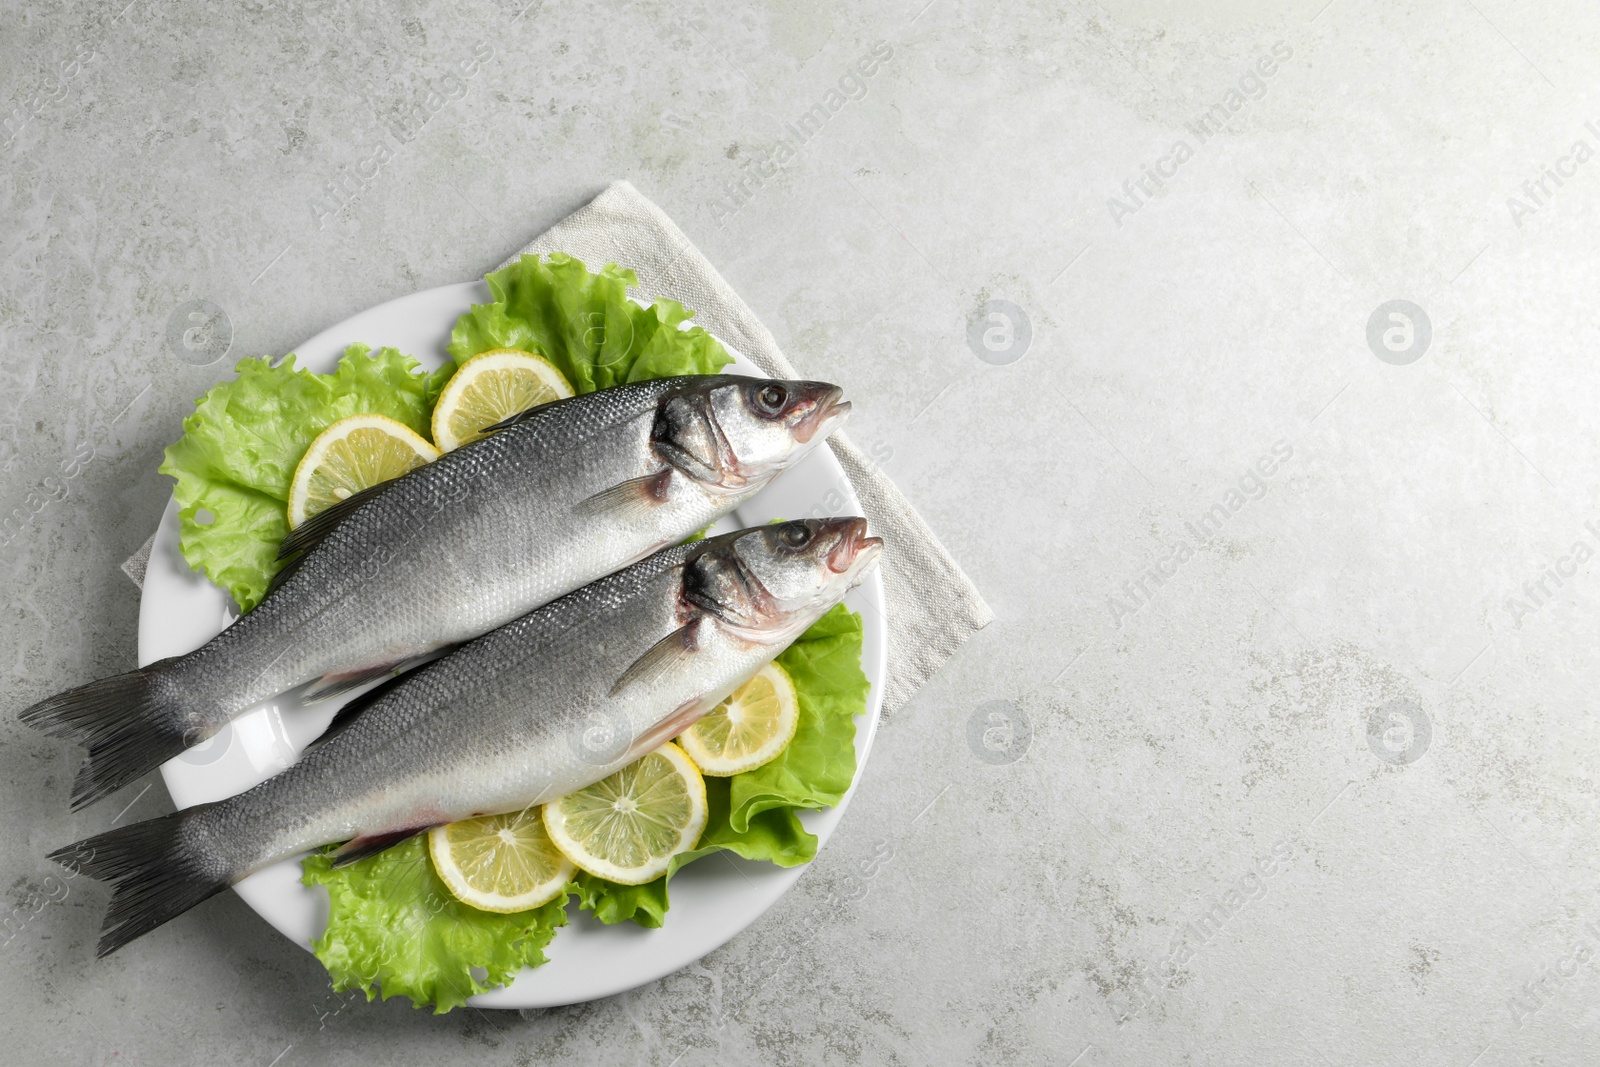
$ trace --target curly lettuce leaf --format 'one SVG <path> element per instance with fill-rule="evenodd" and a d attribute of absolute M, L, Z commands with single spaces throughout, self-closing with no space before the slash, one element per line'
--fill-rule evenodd
<path fill-rule="evenodd" d="M 514 264 L 486 276 L 493 300 L 490 304 L 474 305 L 455 325 L 448 351 L 458 365 L 482 351 L 509 347 L 534 352 L 552 361 L 579 394 L 621 384 L 677 375 L 717 373 L 732 360 L 717 339 L 699 327 L 679 328 L 694 314 L 675 301 L 660 298 L 647 308 L 627 297 L 627 287 L 637 285 L 636 273 L 613 263 L 591 273 L 581 261 L 560 252 L 544 257 L 524 255 Z"/>
<path fill-rule="evenodd" d="M 801 719 L 795 736 L 775 759 L 754 770 L 731 777 L 730 824 L 735 832 L 744 833 L 759 813 L 781 807 L 816 809 L 836 805 L 849 788 L 856 771 L 854 716 L 865 709 L 870 685 L 861 667 L 863 632 L 862 617 L 840 604 L 824 615 L 776 660 L 795 684 Z"/>
<path fill-rule="evenodd" d="M 228 591 L 243 612 L 260 602 L 280 565 L 275 556 L 287 531 L 286 506 L 295 467 L 314 438 L 331 423 L 354 414 L 382 414 L 398 420 L 426 437 L 432 405 L 452 368 L 422 375 L 418 362 L 390 347 L 373 352 L 364 344 L 349 346 L 334 373 L 323 375 L 296 368 L 293 354 L 274 365 L 266 358 L 240 360 L 236 379 L 218 384 L 196 402 L 196 411 L 185 420 L 183 437 L 168 448 L 160 472 L 175 477 L 180 521 L 180 548 L 187 562 Z M 211 521 L 203 526 L 198 519 L 203 511 Z"/>
<path fill-rule="evenodd" d="M 432 1005 L 435 1014 L 444 1014 L 473 996 L 507 984 L 522 968 L 542 965 L 547 959 L 544 952 L 559 927 L 566 925 L 566 893 L 539 908 L 508 914 L 484 912 L 456 900 L 436 874 L 428 856 L 425 837 L 417 837 L 367 859 L 335 870 L 327 853 L 313 853 L 302 862 L 303 884 L 327 886 L 331 904 L 328 928 L 312 947 L 331 975 L 334 991 L 363 990 L 368 1000 L 404 995 L 417 1007 Z M 474 968 L 482 968 L 482 981 L 474 975 Z"/>
<path fill-rule="evenodd" d="M 666 874 L 641 886 L 624 886 L 580 872 L 573 886 L 581 907 L 608 924 L 631 920 L 644 927 L 660 928 L 669 905 L 668 884 L 672 875 L 688 862 L 725 849 L 743 857 L 792 867 L 815 857 L 818 839 L 802 827 L 796 811 L 832 806 L 841 799 L 853 780 L 856 768 L 854 717 L 865 710 L 870 685 L 860 666 L 863 641 L 862 617 L 837 604 L 776 659 L 795 684 L 800 713 L 796 735 L 777 758 L 757 769 L 727 778 L 706 777 L 708 822 L 696 849 L 674 857 Z"/>

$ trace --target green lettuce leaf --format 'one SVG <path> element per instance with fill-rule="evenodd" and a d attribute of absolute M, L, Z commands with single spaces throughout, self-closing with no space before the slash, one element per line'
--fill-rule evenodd
<path fill-rule="evenodd" d="M 835 805 L 847 791 L 856 771 L 854 717 L 864 711 L 870 685 L 860 666 L 864 632 L 860 616 L 837 604 L 776 659 L 795 685 L 801 715 L 795 737 L 777 758 L 755 770 L 725 778 L 707 777 L 708 822 L 696 849 L 674 857 L 665 875 L 641 886 L 624 886 L 580 872 L 573 886 L 581 907 L 606 924 L 631 920 L 650 929 L 661 926 L 669 905 L 668 884 L 672 875 L 688 862 L 724 849 L 743 857 L 792 867 L 815 857 L 818 839 L 803 828 L 795 812 Z"/>
<path fill-rule="evenodd" d="M 280 565 L 275 557 L 287 531 L 286 506 L 295 467 L 316 435 L 335 421 L 356 414 L 379 414 L 394 418 L 426 437 L 433 403 L 453 367 L 425 376 L 415 360 L 390 347 L 372 353 L 366 345 L 350 345 L 333 374 L 322 375 L 295 368 L 293 354 L 274 365 L 266 358 L 240 360 L 236 379 L 217 385 L 196 402 L 196 411 L 185 420 L 183 438 L 168 448 L 160 471 L 176 479 L 175 497 L 180 511 L 180 548 L 187 562 L 228 591 L 243 612 L 258 604 Z M 211 521 L 203 526 L 199 521 L 202 510 Z"/>
<path fill-rule="evenodd" d="M 468 997 L 505 985 L 520 969 L 546 963 L 544 951 L 560 926 L 566 925 L 566 894 L 538 908 L 513 914 L 486 913 L 456 900 L 434 872 L 423 835 L 366 859 L 334 871 L 327 853 L 313 853 L 302 862 L 304 885 L 326 885 L 331 903 L 328 928 L 312 947 L 331 975 L 334 991 L 363 990 L 368 1000 L 404 995 L 417 1007 L 431 1004 L 438 1015 L 464 1004 Z M 475 967 L 487 972 L 482 980 L 472 974 Z"/>
<path fill-rule="evenodd" d="M 546 357 L 558 368 L 579 394 L 615 385 L 677 375 L 715 373 L 732 361 L 723 346 L 699 327 L 678 328 L 693 315 L 675 300 L 659 299 L 646 308 L 627 297 L 627 287 L 638 285 L 635 272 L 609 263 L 597 273 L 588 271 L 583 263 L 561 252 L 544 257 L 525 255 L 511 265 L 486 276 L 493 302 L 474 306 L 455 325 L 448 351 L 458 364 L 483 351 L 499 348 L 523 349 Z"/>
<path fill-rule="evenodd" d="M 852 783 L 856 770 L 854 716 L 865 709 L 870 684 L 861 668 L 863 629 L 861 616 L 838 604 L 814 624 L 777 659 L 795 685 L 801 717 L 796 735 L 777 758 L 754 770 L 731 777 L 730 824 L 735 832 L 744 833 L 759 813 L 781 807 L 816 809 L 836 805 Z"/>

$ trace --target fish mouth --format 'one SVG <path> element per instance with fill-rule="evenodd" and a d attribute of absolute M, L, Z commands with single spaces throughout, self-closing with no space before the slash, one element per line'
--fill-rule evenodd
<path fill-rule="evenodd" d="M 798 420 L 793 429 L 794 439 L 801 444 L 806 444 L 815 439 L 825 438 L 846 418 L 851 409 L 850 402 L 842 400 L 843 391 L 840 387 L 832 385 L 821 385 L 822 392 L 812 401 L 810 409 Z"/>
<path fill-rule="evenodd" d="M 883 542 L 881 538 L 867 536 L 867 519 L 857 517 L 849 519 L 834 520 L 842 525 L 837 542 L 826 557 L 826 564 L 831 572 L 842 575 L 853 570 L 864 571 L 881 553 Z"/>

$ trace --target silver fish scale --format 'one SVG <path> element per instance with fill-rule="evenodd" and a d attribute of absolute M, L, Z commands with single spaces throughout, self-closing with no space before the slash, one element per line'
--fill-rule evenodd
<path fill-rule="evenodd" d="M 629 665 L 681 625 L 682 562 L 696 545 L 668 551 L 568 595 L 414 673 L 364 712 L 346 731 L 307 752 L 294 767 L 203 813 L 192 829 L 225 855 L 231 869 L 243 872 L 324 843 L 531 806 L 597 781 L 633 759 L 628 745 L 684 706 L 706 711 L 772 658 L 781 647 L 727 635 L 706 619 L 697 648 L 660 676 L 612 697 L 611 688 Z M 596 717 L 616 728 L 618 743 L 596 754 L 582 740 Z"/>
<path fill-rule="evenodd" d="M 743 498 L 713 491 L 673 470 L 665 502 L 643 514 L 574 514 L 574 506 L 613 486 L 663 469 L 648 444 L 657 402 L 683 379 L 663 379 L 609 389 L 541 410 L 519 423 L 404 476 L 329 532 L 282 587 L 192 657 L 167 681 L 195 726 L 217 728 L 246 706 L 314 678 L 400 662 L 475 636 L 710 524 Z"/>

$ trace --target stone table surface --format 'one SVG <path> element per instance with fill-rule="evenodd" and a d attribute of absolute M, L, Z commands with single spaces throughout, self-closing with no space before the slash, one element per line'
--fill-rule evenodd
<path fill-rule="evenodd" d="M 50 847 L 170 807 L 159 784 L 73 816 L 65 803 L 77 753 L 8 719 L 0 729 L 3 1060 L 43 1064 L 958 1064 L 1593 1064 L 1600 1039 L 1600 800 L 1596 780 L 1600 509 L 1595 242 L 1600 228 L 1600 104 L 1588 100 L 1600 13 L 1581 3 L 1175 0 L 584 5 L 520 0 L 243 5 L 15 0 L 0 11 L 0 665 L 6 707 L 134 665 L 138 592 L 117 567 L 152 531 L 170 491 L 156 467 L 192 401 L 244 356 L 281 352 L 360 309 L 427 287 L 474 277 L 615 179 L 627 178 L 677 220 L 810 374 L 845 383 L 858 406 L 852 427 L 966 568 L 999 615 L 884 729 L 841 830 L 791 893 L 751 929 L 688 970 L 605 1001 L 549 1011 L 428 1013 L 332 997 L 320 964 L 225 893 L 103 962 L 92 958 L 105 890 L 51 878 Z M 184 345 L 186 303 L 223 308 L 230 336 Z"/>

